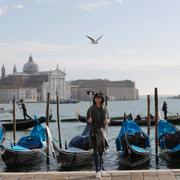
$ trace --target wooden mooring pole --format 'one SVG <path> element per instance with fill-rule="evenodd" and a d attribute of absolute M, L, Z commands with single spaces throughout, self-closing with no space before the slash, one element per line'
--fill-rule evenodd
<path fill-rule="evenodd" d="M 60 122 L 60 116 L 59 103 L 59 97 L 58 92 L 56 92 L 57 100 L 57 118 L 58 132 L 59 144 L 59 148 L 62 148 L 61 135 Z"/>
<path fill-rule="evenodd" d="M 150 95 L 147 95 L 147 133 L 150 137 L 150 128 L 151 124 L 150 113 Z"/>
<path fill-rule="evenodd" d="M 108 102 L 108 96 L 106 94 L 105 99 L 105 105 L 107 108 Z"/>
<path fill-rule="evenodd" d="M 155 88 L 155 153 L 157 158 L 158 152 L 158 120 L 159 116 L 158 113 L 159 115 L 158 108 L 158 90 L 159 89 Z"/>
<path fill-rule="evenodd" d="M 14 146 L 16 143 L 16 113 L 15 100 L 15 96 L 13 99 L 13 138 Z"/>
<path fill-rule="evenodd" d="M 49 126 L 49 112 L 50 98 L 50 94 L 48 91 L 47 95 L 47 99 L 46 112 L 46 126 L 50 127 Z M 46 130 L 47 142 L 46 140 L 47 144 L 47 163 L 49 166 L 49 147 L 50 145 L 47 131 Z"/>

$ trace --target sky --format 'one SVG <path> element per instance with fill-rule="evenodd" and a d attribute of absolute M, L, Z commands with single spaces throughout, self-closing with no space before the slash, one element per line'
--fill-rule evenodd
<path fill-rule="evenodd" d="M 66 71 L 66 80 L 87 79 L 95 79 L 124 80 L 129 79 L 135 82 L 140 94 L 142 95 L 153 94 L 155 87 L 158 87 L 159 94 L 166 95 L 171 95 L 180 94 L 180 10 L 180 0 L 0 0 L 0 66 L 5 65 L 7 74 L 11 73 L 15 63 L 18 71 L 21 72 L 31 53 L 35 62 L 38 64 L 41 71 L 53 69 L 59 64 L 59 68 Z M 92 45 L 86 35 L 96 38 L 103 35 L 98 44 Z"/>

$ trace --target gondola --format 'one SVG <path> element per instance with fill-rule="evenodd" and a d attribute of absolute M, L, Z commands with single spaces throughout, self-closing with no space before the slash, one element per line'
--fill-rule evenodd
<path fill-rule="evenodd" d="M 73 138 L 66 149 L 59 148 L 53 140 L 53 144 L 56 156 L 58 163 L 62 166 L 60 167 L 65 168 L 72 167 L 70 168 L 80 167 L 91 164 L 92 160 L 92 153 L 89 141 L 89 131 L 90 127 L 91 126 L 87 125 L 84 130 L 82 134 Z"/>
<path fill-rule="evenodd" d="M 32 128 L 35 124 L 35 123 L 34 119 L 25 119 L 27 120 L 21 119 L 17 119 L 16 122 L 16 130 L 22 130 Z M 1 121 L 3 128 L 4 126 L 5 130 L 13 130 L 13 123 L 12 121 L 8 122 L 10 121 L 2 121 L 4 120 Z M 39 118 L 38 117 L 38 121 L 41 123 L 44 123 L 46 121 L 46 117 L 42 116 Z"/>
<path fill-rule="evenodd" d="M 120 117 L 122 116 L 118 117 L 111 117 L 110 121 L 109 126 L 120 126 L 124 123 L 123 122 L 124 117 Z M 147 122 L 145 117 L 140 120 L 136 119 L 135 120 L 136 123 L 137 121 L 138 125 L 147 125 Z M 79 114 L 78 115 L 78 119 L 79 121 L 85 123 L 83 122 L 87 122 L 86 117 Z M 151 122 L 151 126 L 153 124 L 152 120 Z"/>
<path fill-rule="evenodd" d="M 124 167 L 129 167 L 131 168 L 143 165 L 149 162 L 151 154 L 150 141 L 148 135 L 146 135 L 138 125 L 137 123 L 132 120 L 128 120 L 128 119 L 123 122 L 119 135 L 116 139 L 116 148 L 118 153 L 119 161 L 120 165 Z"/>
<path fill-rule="evenodd" d="M 110 121 L 111 119 L 111 125 L 113 125 L 113 122 L 118 122 L 117 126 L 118 125 L 122 125 L 122 124 L 124 117 L 120 117 L 122 116 L 118 117 L 111 117 Z M 86 116 L 83 116 L 79 114 L 77 114 L 77 119 L 81 122 L 87 122 Z M 121 122 L 121 124 L 118 123 Z"/>
<path fill-rule="evenodd" d="M 4 128 L 0 126 L 0 147 L 1 145 L 5 139 L 5 129 Z"/>
<path fill-rule="evenodd" d="M 14 112 L 10 109 L 7 109 L 1 108 L 0 111 L 0 113 L 11 113 Z"/>
<path fill-rule="evenodd" d="M 74 104 L 79 103 L 79 101 L 74 99 L 70 99 L 66 100 L 61 99 L 59 103 L 62 104 Z M 51 99 L 50 104 L 57 104 L 57 101 L 56 100 L 52 100 Z"/>
<path fill-rule="evenodd" d="M 9 167 L 14 167 L 28 165 L 32 165 L 42 161 L 44 154 L 47 148 L 46 141 L 46 132 L 44 127 L 35 119 L 34 127 L 31 132 L 30 135 L 21 137 L 15 145 L 14 145 L 11 143 L 5 142 L 3 143 L 1 148 L 2 150 L 1 155 L 2 153 L 1 157 L 5 164 Z"/>
<path fill-rule="evenodd" d="M 169 164 L 180 163 L 180 130 L 178 129 L 170 123 L 165 120 L 160 120 L 158 124 L 158 132 L 159 146 L 161 151 L 160 156 L 163 159 Z"/>
<path fill-rule="evenodd" d="M 123 117 L 112 117 L 110 120 L 110 121 L 109 125 L 112 126 L 121 126 L 123 123 Z M 180 124 L 180 116 L 168 116 L 168 117 L 167 121 L 173 124 Z M 134 120 L 138 125 L 143 126 L 147 126 L 147 121 L 146 117 L 142 117 L 142 119 L 141 120 L 137 119 L 134 119 Z M 85 123 L 83 122 L 87 122 L 86 117 L 79 114 L 78 115 L 78 119 L 79 121 Z M 150 122 L 153 127 L 155 125 L 155 121 L 153 117 L 152 117 Z M 65 120 L 64 121 L 65 123 Z"/>

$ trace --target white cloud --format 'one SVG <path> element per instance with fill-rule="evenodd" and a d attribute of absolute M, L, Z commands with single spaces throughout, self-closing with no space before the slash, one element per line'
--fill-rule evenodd
<path fill-rule="evenodd" d="M 124 49 L 126 50 L 121 50 L 117 51 L 117 55 L 126 54 L 136 54 L 138 52 L 134 50 L 128 50 Z"/>
<path fill-rule="evenodd" d="M 15 4 L 11 5 L 1 5 L 0 8 L 0 16 L 4 15 L 11 11 L 13 9 L 24 9 L 24 6 L 21 4 Z"/>
<path fill-rule="evenodd" d="M 43 71 L 44 70 L 48 70 L 51 68 L 55 68 L 57 63 L 58 64 L 63 65 L 63 63 L 66 65 L 66 59 L 62 57 L 63 52 L 68 53 L 73 52 L 71 51 L 76 51 L 79 47 L 64 45 L 57 44 L 53 44 L 38 42 L 18 41 L 14 41 L 10 42 L 0 42 L 0 69 L 3 63 L 4 65 L 5 63 L 7 74 L 12 73 L 13 65 L 15 63 L 17 67 L 19 72 L 22 72 L 23 65 L 25 64 L 27 60 L 30 53 L 32 53 L 32 55 L 35 61 L 40 65 L 40 69 Z M 63 69 L 62 67 L 66 67 L 65 66 L 61 66 L 61 69 Z M 70 63 L 69 67 L 72 65 Z"/>
<path fill-rule="evenodd" d="M 7 5 L 2 5 L 4 6 L 0 6 L 0 16 L 1 16 L 7 13 L 8 9 L 9 9 Z"/>
<path fill-rule="evenodd" d="M 13 7 L 11 8 L 18 9 L 24 9 L 24 6 L 21 4 L 15 4 L 11 6 Z"/>
<path fill-rule="evenodd" d="M 37 4 L 44 3 L 57 3 L 63 0 L 29 0 L 30 2 L 39 3 Z M 25 0 L 23 1 L 28 1 L 26 0 Z"/>
<path fill-rule="evenodd" d="M 110 5 L 114 3 L 122 3 L 125 1 L 123 0 L 91 0 L 91 1 L 80 4 L 79 7 L 81 9 L 90 11 L 91 10 L 92 10 L 106 6 Z"/>
<path fill-rule="evenodd" d="M 16 41 L 14 42 L 1 42 L 0 45 L 0 51 L 5 52 L 9 51 L 9 49 L 16 52 L 23 52 L 27 51 L 38 52 L 38 53 L 43 52 L 57 52 L 61 51 L 70 50 L 78 49 L 80 47 L 70 46 L 54 44 L 44 43 L 38 42 L 20 41 Z"/>

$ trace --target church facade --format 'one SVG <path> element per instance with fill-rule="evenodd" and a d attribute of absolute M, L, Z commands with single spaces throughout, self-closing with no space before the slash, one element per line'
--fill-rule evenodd
<path fill-rule="evenodd" d="M 1 70 L 0 89 L 0 102 L 2 103 L 6 103 L 10 101 L 15 97 L 17 101 L 18 101 L 23 98 L 26 102 L 45 102 L 47 97 L 47 92 L 50 92 L 51 96 L 51 100 L 56 100 L 56 93 L 57 91 L 61 99 L 69 99 L 70 95 L 69 85 L 68 84 L 65 80 L 66 75 L 65 72 L 59 69 L 58 64 L 55 70 L 47 71 L 39 71 L 39 67 L 34 61 L 31 55 L 30 56 L 28 61 L 23 67 L 23 72 L 17 72 L 17 68 L 14 64 L 13 73 L 6 76 L 5 65 L 3 65 Z"/>

